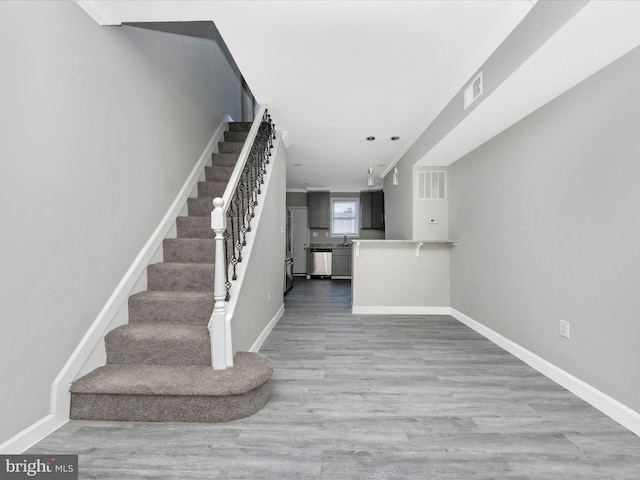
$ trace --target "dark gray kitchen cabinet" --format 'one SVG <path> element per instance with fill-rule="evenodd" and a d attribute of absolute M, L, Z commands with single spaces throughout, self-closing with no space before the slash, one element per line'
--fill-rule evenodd
<path fill-rule="evenodd" d="M 318 192 L 309 192 L 308 197 L 308 227 L 314 229 L 328 229 L 330 226 L 330 195 L 328 191 L 320 191 Z"/>
<path fill-rule="evenodd" d="M 352 275 L 351 268 L 351 261 L 352 259 L 351 248 L 333 248 L 332 263 L 332 277 L 347 277 Z"/>
<path fill-rule="evenodd" d="M 374 191 L 372 192 L 361 192 L 360 202 L 361 204 L 362 228 L 368 228 L 379 229 L 384 228 L 384 191 Z"/>

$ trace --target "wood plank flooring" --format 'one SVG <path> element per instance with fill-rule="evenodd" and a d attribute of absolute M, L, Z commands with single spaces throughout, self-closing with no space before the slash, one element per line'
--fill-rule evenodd
<path fill-rule="evenodd" d="M 71 421 L 26 453 L 79 453 L 80 478 L 95 479 L 461 479 L 554 479 L 640 480 L 640 438 L 452 318 L 445 316 L 359 316 L 350 314 L 350 283 L 346 281 L 296 279 L 294 288 L 286 295 L 286 312 L 260 351 L 273 359 L 275 371 L 272 379 L 270 403 L 255 416 L 225 424 L 180 424 L 118 423 Z"/>

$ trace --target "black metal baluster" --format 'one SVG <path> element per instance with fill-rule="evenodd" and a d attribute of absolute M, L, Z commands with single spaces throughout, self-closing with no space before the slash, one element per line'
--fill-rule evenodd
<path fill-rule="evenodd" d="M 225 301 L 230 301 L 230 293 L 231 283 L 229 279 L 229 268 L 230 264 L 229 251 L 229 243 L 230 235 L 227 227 L 223 233 L 224 238 L 225 276 L 225 288 L 226 290 Z M 229 223 L 227 220 L 227 226 Z"/>
<path fill-rule="evenodd" d="M 228 226 L 224 234 L 225 239 L 226 289 L 226 301 L 230 300 L 230 289 L 232 285 L 229 279 L 229 269 L 232 269 L 231 280 L 237 280 L 237 264 L 242 261 L 242 248 L 247 245 L 246 238 L 247 233 L 251 231 L 251 221 L 255 216 L 255 209 L 259 202 L 259 196 L 262 192 L 261 186 L 264 182 L 267 171 L 266 166 L 270 161 L 271 152 L 275 138 L 275 127 L 268 112 L 266 110 L 261 121 L 245 165 L 241 174 L 227 211 Z"/>

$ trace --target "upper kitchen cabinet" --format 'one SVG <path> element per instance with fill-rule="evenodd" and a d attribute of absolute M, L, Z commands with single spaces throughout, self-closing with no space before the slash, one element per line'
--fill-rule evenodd
<path fill-rule="evenodd" d="M 361 192 L 360 200 L 361 208 L 362 228 L 380 229 L 384 227 L 384 191 L 373 191 L 371 192 Z"/>
<path fill-rule="evenodd" d="M 314 229 L 326 229 L 330 228 L 330 193 L 327 191 L 315 191 L 313 192 L 309 192 L 308 197 L 308 227 Z"/>

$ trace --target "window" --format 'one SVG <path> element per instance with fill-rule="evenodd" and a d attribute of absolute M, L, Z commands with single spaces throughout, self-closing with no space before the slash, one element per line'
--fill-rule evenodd
<path fill-rule="evenodd" d="M 347 199 L 331 198 L 331 236 L 358 236 L 358 199 Z"/>
<path fill-rule="evenodd" d="M 417 200 L 446 200 L 446 172 L 442 171 L 419 171 L 417 175 Z"/>

